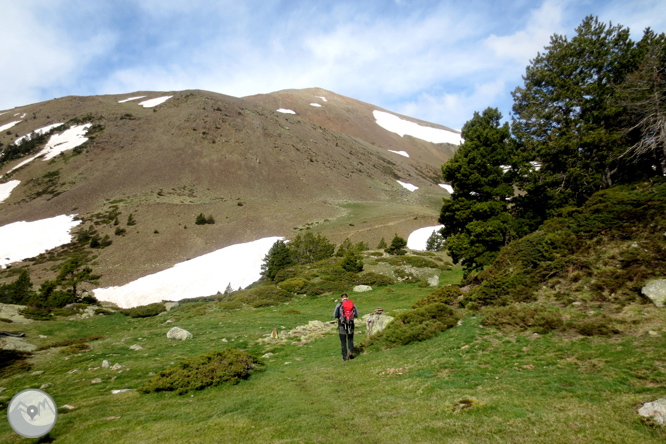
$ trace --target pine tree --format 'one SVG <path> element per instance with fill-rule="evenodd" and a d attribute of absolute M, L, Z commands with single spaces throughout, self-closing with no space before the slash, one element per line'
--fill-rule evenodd
<path fill-rule="evenodd" d="M 341 263 L 342 268 L 347 271 L 357 273 L 363 272 L 364 265 L 361 257 L 352 250 L 348 250 L 345 254 L 343 259 Z"/>
<path fill-rule="evenodd" d="M 407 244 L 406 240 L 404 238 L 400 237 L 396 234 L 392 240 L 391 244 L 385 251 L 390 254 L 401 255 L 406 254 L 406 250 L 404 250 Z"/>
<path fill-rule="evenodd" d="M 274 280 L 276 275 L 279 271 L 292 265 L 295 263 L 290 250 L 283 240 L 278 240 L 273 245 L 265 257 L 261 266 L 262 276 L 270 280 Z"/>
<path fill-rule="evenodd" d="M 98 284 L 98 279 L 102 276 L 93 274 L 92 269 L 84 265 L 83 261 L 79 257 L 74 257 L 65 262 L 61 267 L 60 272 L 55 281 L 63 289 L 71 294 L 74 298 L 78 298 L 78 287 L 83 283 Z"/>

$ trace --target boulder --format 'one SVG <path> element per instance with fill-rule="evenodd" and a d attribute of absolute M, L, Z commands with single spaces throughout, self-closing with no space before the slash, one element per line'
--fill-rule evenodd
<path fill-rule="evenodd" d="M 439 286 L 439 275 L 435 275 L 427 279 L 427 282 L 430 287 L 435 287 Z"/>
<path fill-rule="evenodd" d="M 666 425 L 666 398 L 662 398 L 655 401 L 644 404 L 638 412 L 640 416 L 651 418 L 658 424 L 662 425 Z"/>
<path fill-rule="evenodd" d="M 102 364 L 102 368 L 109 368 L 110 366 L 110 364 L 108 360 L 103 360 Z"/>
<path fill-rule="evenodd" d="M 33 322 L 31 319 L 26 318 L 20 314 L 22 310 L 27 307 L 23 305 L 7 304 L 0 304 L 0 318 L 8 319 L 14 323 L 21 324 L 27 324 Z"/>
<path fill-rule="evenodd" d="M 0 340 L 0 349 L 5 350 L 28 351 L 33 351 L 37 349 L 37 346 L 26 341 L 22 338 L 16 337 L 2 336 Z"/>
<path fill-rule="evenodd" d="M 394 320 L 394 317 L 380 313 L 371 313 L 373 314 L 366 315 L 362 317 L 366 324 L 367 333 L 367 337 L 369 337 L 385 329 L 385 328 L 390 322 Z"/>
<path fill-rule="evenodd" d="M 129 347 L 130 350 L 138 351 L 143 349 L 143 347 L 137 344 L 135 344 Z"/>
<path fill-rule="evenodd" d="M 174 308 L 179 306 L 180 305 L 179 302 L 164 302 L 165 307 L 167 312 Z"/>
<path fill-rule="evenodd" d="M 648 282 L 642 289 L 642 293 L 647 297 L 658 307 L 664 307 L 666 304 L 666 279 L 656 279 Z"/>
<path fill-rule="evenodd" d="M 367 292 L 372 290 L 372 287 L 367 285 L 358 285 L 353 288 L 353 290 L 356 294 L 357 293 Z"/>
<path fill-rule="evenodd" d="M 192 339 L 193 337 L 192 333 L 179 327 L 172 327 L 167 334 L 167 338 L 170 339 L 181 340 L 185 340 Z"/>

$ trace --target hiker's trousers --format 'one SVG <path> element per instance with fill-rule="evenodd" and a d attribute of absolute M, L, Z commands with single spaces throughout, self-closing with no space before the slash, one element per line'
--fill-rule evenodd
<path fill-rule="evenodd" d="M 341 333 L 339 334 L 341 343 L 341 347 L 343 360 L 348 360 L 348 353 L 352 355 L 354 351 L 353 338 L 354 335 L 353 332 L 350 334 L 345 334 Z"/>

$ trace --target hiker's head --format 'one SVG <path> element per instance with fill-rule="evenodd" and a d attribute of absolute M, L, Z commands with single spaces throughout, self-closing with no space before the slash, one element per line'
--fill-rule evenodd
<path fill-rule="evenodd" d="M 346 294 L 342 294 L 341 297 L 342 300 L 346 300 L 348 299 L 348 295 Z"/>

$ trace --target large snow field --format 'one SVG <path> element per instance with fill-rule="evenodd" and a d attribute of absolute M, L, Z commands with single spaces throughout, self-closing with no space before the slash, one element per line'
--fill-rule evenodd
<path fill-rule="evenodd" d="M 19 121 L 13 121 L 1 126 L 0 127 L 0 132 L 7 130 L 11 128 L 15 125 L 21 122 L 21 120 L 17 120 Z"/>
<path fill-rule="evenodd" d="M 14 188 L 15 188 L 20 184 L 20 180 L 12 180 L 5 183 L 0 183 L 0 203 L 1 203 L 9 197 Z"/>
<path fill-rule="evenodd" d="M 63 152 L 72 149 L 84 143 L 89 139 L 83 136 L 92 125 L 91 123 L 84 124 L 72 127 L 62 133 L 52 135 L 44 148 L 34 156 L 27 159 L 21 162 L 8 171 L 10 172 L 19 168 L 39 157 L 44 156 L 43 160 L 46 161 L 51 159 Z"/>
<path fill-rule="evenodd" d="M 137 97 L 132 97 L 122 100 L 118 101 L 118 103 L 124 103 L 135 100 L 141 99 L 147 97 L 145 96 L 135 96 Z"/>
<path fill-rule="evenodd" d="M 458 132 L 454 132 L 441 129 L 423 126 L 413 122 L 404 120 L 392 114 L 376 110 L 373 113 L 377 124 L 387 130 L 396 133 L 402 137 L 408 135 L 433 143 L 448 143 L 460 145 L 461 141 L 461 136 Z"/>
<path fill-rule="evenodd" d="M 41 135 L 50 131 L 54 128 L 58 127 L 63 125 L 63 123 L 55 123 L 35 130 L 30 133 L 27 134 L 18 138 L 14 141 L 14 145 L 18 145 L 27 139 L 33 137 L 33 135 Z"/>
<path fill-rule="evenodd" d="M 412 192 L 416 191 L 420 187 L 415 186 L 415 185 L 403 182 L 399 180 L 397 182 L 402 186 L 408 190 Z"/>
<path fill-rule="evenodd" d="M 278 112 L 288 114 L 296 114 L 294 110 L 281 108 L 276 110 Z"/>
<path fill-rule="evenodd" d="M 439 230 L 445 226 L 443 225 L 434 226 L 421 228 L 416 230 L 409 235 L 407 242 L 407 248 L 413 250 L 424 251 L 426 250 L 427 242 L 428 238 L 432 235 L 432 233 Z"/>
<path fill-rule="evenodd" d="M 171 268 L 146 276 L 122 286 L 94 289 L 94 295 L 98 300 L 113 302 L 124 309 L 166 300 L 173 301 L 189 298 L 214 295 L 218 292 L 224 292 L 229 284 L 234 289 L 248 286 L 260 278 L 263 259 L 275 242 L 283 237 L 269 237 L 246 243 L 232 245 L 202 256 L 177 264 Z"/>
<path fill-rule="evenodd" d="M 162 96 L 164 97 L 160 97 L 147 100 L 139 103 L 139 105 L 144 107 L 145 108 L 155 107 L 156 106 L 161 104 L 165 102 L 169 99 L 173 97 L 174 96 Z"/>
<path fill-rule="evenodd" d="M 72 238 L 70 230 L 82 222 L 74 220 L 75 215 L 61 215 L 54 217 L 31 222 L 20 221 L 0 227 L 0 268 L 4 268 L 8 264 L 38 255 L 49 250 L 70 242 Z"/>

